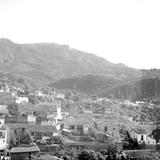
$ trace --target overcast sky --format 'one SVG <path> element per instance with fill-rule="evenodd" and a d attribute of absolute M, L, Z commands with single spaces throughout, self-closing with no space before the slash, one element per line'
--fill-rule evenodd
<path fill-rule="evenodd" d="M 61 44 L 67 44 L 74 48 L 96 54 L 107 59 L 109 61 L 116 63 L 124 63 L 129 66 L 137 68 L 160 68 L 160 4 L 160 0 L 0 0 L 0 38 L 5 37 L 17 43 L 49 42 L 53 42 Z"/>

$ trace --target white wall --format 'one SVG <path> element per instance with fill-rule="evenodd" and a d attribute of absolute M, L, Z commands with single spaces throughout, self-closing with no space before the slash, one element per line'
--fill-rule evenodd
<path fill-rule="evenodd" d="M 2 149 L 6 148 L 7 144 L 7 131 L 5 130 L 0 130 L 1 134 L 0 135 L 4 135 L 2 136 L 0 136 L 0 150 L 4 150 Z"/>

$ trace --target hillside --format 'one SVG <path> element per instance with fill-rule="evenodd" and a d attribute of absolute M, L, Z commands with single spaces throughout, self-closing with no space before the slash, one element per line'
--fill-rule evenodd
<path fill-rule="evenodd" d="M 117 86 L 107 90 L 103 93 L 100 94 L 101 97 L 107 97 L 111 95 L 116 98 L 121 99 L 139 100 L 144 100 L 142 99 L 148 98 L 159 97 L 160 95 L 160 79 L 156 78 L 149 78 L 147 79 L 143 79 L 131 82 L 121 85 Z"/>
<path fill-rule="evenodd" d="M 49 86 L 52 87 L 59 89 L 65 89 L 78 90 L 76 91 L 81 92 L 87 94 L 99 94 L 108 89 L 116 85 L 121 83 L 121 79 L 118 78 L 114 76 L 100 75 L 96 75 L 97 74 L 93 75 L 85 75 L 78 77 L 73 78 L 63 79 L 54 83 Z"/>
<path fill-rule="evenodd" d="M 96 75 L 102 75 L 106 76 L 111 77 L 117 81 L 129 81 L 136 78 L 141 76 L 141 72 L 137 70 L 128 67 L 122 64 L 114 64 L 104 59 L 93 54 L 88 53 L 74 49 L 72 49 L 66 45 L 61 45 L 53 43 L 21 44 L 17 44 L 7 39 L 3 38 L 4 39 L 0 39 L 0 69 L 1 71 L 15 74 L 19 75 L 23 77 L 31 83 L 38 85 L 47 85 L 62 79 L 74 78 L 89 74 Z"/>

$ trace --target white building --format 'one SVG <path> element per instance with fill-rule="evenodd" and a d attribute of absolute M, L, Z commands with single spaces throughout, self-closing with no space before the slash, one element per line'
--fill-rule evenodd
<path fill-rule="evenodd" d="M 57 96 L 55 97 L 63 99 L 65 98 L 65 95 L 63 94 L 57 94 Z"/>
<path fill-rule="evenodd" d="M 0 150 L 5 150 L 3 149 L 7 148 L 7 130 L 0 128 Z"/>
<path fill-rule="evenodd" d="M 28 97 L 16 97 L 15 102 L 18 104 L 26 102 L 24 103 L 26 103 L 30 102 L 29 101 Z"/>
<path fill-rule="evenodd" d="M 156 145 L 156 140 L 154 138 L 147 136 L 147 137 L 146 141 L 147 139 L 146 144 L 151 145 Z"/>
<path fill-rule="evenodd" d="M 4 117 L 0 117 L 0 128 L 2 128 L 4 126 L 5 122 L 5 118 Z"/>
<path fill-rule="evenodd" d="M 147 134 L 146 130 L 140 129 L 136 128 L 138 129 L 131 129 L 129 132 L 130 135 L 132 139 L 136 139 L 138 142 L 140 144 L 144 142 L 147 143 Z"/>
<path fill-rule="evenodd" d="M 36 125 L 36 117 L 33 115 L 28 115 L 27 118 L 27 123 L 30 125 Z"/>

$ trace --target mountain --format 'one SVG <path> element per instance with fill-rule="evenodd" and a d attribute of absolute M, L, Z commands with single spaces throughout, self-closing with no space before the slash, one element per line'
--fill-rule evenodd
<path fill-rule="evenodd" d="M 17 44 L 8 39 L 2 38 L 0 41 L 0 67 L 1 79 L 5 79 L 5 75 L 9 79 L 15 79 L 11 76 L 8 75 L 16 75 L 16 79 L 23 78 L 28 81 L 32 84 L 36 86 L 48 86 L 60 89 L 69 89 L 76 90 L 83 93 L 91 94 L 95 94 L 104 97 L 113 96 L 116 98 L 137 99 L 141 100 L 148 97 L 154 97 L 160 95 L 160 70 L 156 69 L 146 70 L 138 70 L 129 67 L 123 64 L 115 64 L 110 62 L 103 58 L 90 53 L 85 52 L 70 48 L 68 45 L 61 45 L 53 43 L 46 43 L 24 44 Z"/>
<path fill-rule="evenodd" d="M 113 81 L 113 85 L 117 82 L 122 82 L 126 81 L 127 82 L 131 80 L 136 79 L 141 76 L 141 71 L 128 67 L 122 64 L 115 64 L 93 54 L 85 52 L 70 48 L 68 45 L 61 45 L 53 43 L 46 43 L 24 44 L 17 44 L 8 39 L 2 38 L 0 41 L 0 70 L 4 72 L 13 73 L 22 76 L 30 82 L 36 85 L 45 85 L 52 84 L 59 81 L 71 78 L 83 77 L 85 75 L 93 75 L 103 78 L 101 79 L 106 79 L 106 84 L 108 77 L 112 77 Z"/>

